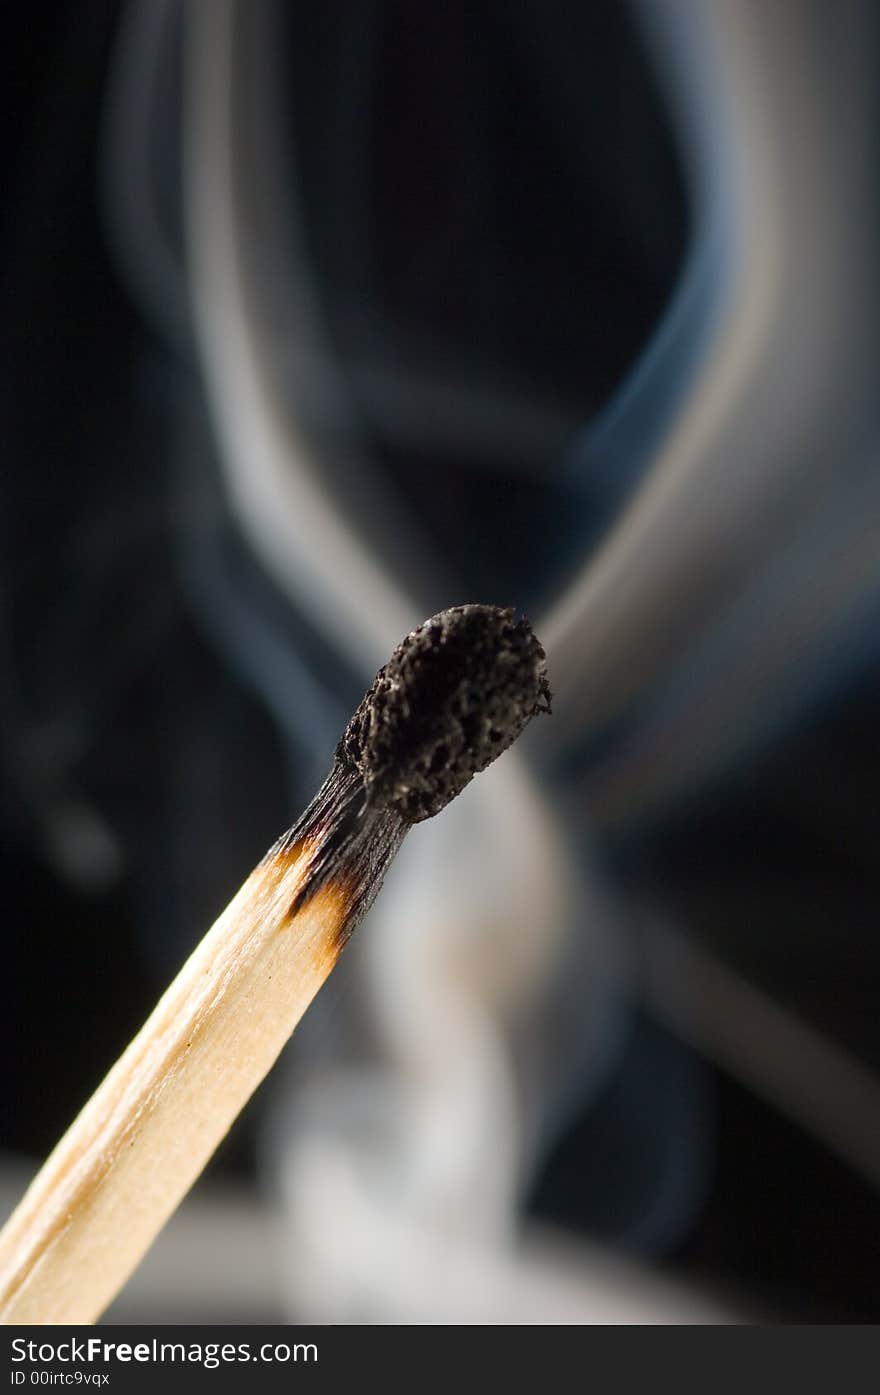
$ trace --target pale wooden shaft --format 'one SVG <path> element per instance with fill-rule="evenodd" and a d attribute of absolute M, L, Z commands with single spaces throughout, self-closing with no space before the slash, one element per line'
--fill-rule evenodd
<path fill-rule="evenodd" d="M 270 1068 L 334 963 L 346 910 L 344 889 L 329 884 L 295 916 L 290 911 L 307 855 L 300 849 L 260 864 L 192 954 L 147 1021 L 49 1157 L 0 1236 L 0 1320 L 5 1324 L 90 1323 L 97 1319 L 128 1278 Z"/>

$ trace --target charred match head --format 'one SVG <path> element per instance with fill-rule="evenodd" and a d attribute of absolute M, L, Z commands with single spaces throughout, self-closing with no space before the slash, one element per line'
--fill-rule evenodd
<path fill-rule="evenodd" d="M 525 619 L 515 619 L 513 610 L 472 604 L 449 608 L 425 622 L 404 639 L 378 675 L 353 716 L 339 745 L 337 757 L 359 770 L 371 805 L 395 810 L 407 825 L 433 817 L 515 740 L 535 714 L 550 711 L 550 693 L 543 650 Z"/>
<path fill-rule="evenodd" d="M 304 814 L 268 856 L 286 858 L 308 851 L 308 864 L 291 910 L 293 914 L 330 881 L 345 890 L 348 908 L 337 943 L 342 944 L 365 913 L 409 827 L 438 813 L 482 770 L 511 745 L 535 714 L 551 711 L 544 652 L 527 623 L 508 609 L 472 604 L 450 608 L 427 621 L 405 638 L 379 673 L 351 719 L 338 746 L 333 770 Z"/>

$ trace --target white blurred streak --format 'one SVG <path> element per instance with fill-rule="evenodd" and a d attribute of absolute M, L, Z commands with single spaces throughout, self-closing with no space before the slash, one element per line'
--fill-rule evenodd
<path fill-rule="evenodd" d="M 161 221 L 156 197 L 153 142 L 159 82 L 166 64 L 169 35 L 179 14 L 179 0 L 133 0 L 121 10 L 104 100 L 101 135 L 100 188 L 104 221 L 115 254 L 144 311 L 161 334 L 170 334 L 180 344 L 189 338 L 187 287 L 178 256 Z"/>
<path fill-rule="evenodd" d="M 767 559 L 786 547 L 804 512 L 832 494 L 873 422 L 877 367 L 876 288 L 877 205 L 870 176 L 873 94 L 870 8 L 851 1 L 824 7 L 788 0 L 768 5 L 755 0 L 658 0 L 645 6 L 648 33 L 658 40 L 669 92 L 689 104 L 677 114 L 689 130 L 712 132 L 702 143 L 686 142 L 699 239 L 716 200 L 723 203 L 730 275 L 720 304 L 706 305 L 709 345 L 636 497 L 600 549 L 541 624 L 560 701 L 550 740 L 565 746 L 588 739 L 633 700 L 662 681 Z M 762 637 L 752 633 L 727 646 L 723 679 L 736 684 L 748 676 L 747 657 Z M 693 81 L 693 64 L 712 77 L 701 83 Z M 778 647 L 785 637 L 763 633 L 763 641 Z M 706 164 L 707 145 L 718 164 Z"/>
<path fill-rule="evenodd" d="M 576 866 L 544 799 L 518 763 L 501 761 L 490 780 L 477 781 L 433 822 L 410 833 L 404 866 L 393 868 L 368 934 L 376 950 L 366 958 L 366 984 L 384 1053 L 426 1098 L 434 1094 L 439 1117 L 459 1094 L 468 1095 L 467 1074 L 479 1069 L 494 1074 L 502 1117 L 493 1121 L 494 1103 L 473 1109 L 469 1125 L 470 1176 L 462 1190 L 475 1196 L 486 1184 L 485 1174 L 501 1169 L 491 1187 L 516 1207 L 549 1122 L 575 1080 L 580 1103 L 602 1081 L 619 1028 L 620 1002 L 632 972 L 613 906 L 606 900 L 583 852 Z M 502 1158 L 501 1138 L 509 1140 L 509 1158 Z"/>
<path fill-rule="evenodd" d="M 272 255 L 250 200 L 258 197 L 262 166 L 279 131 L 262 128 L 256 150 L 247 146 L 249 130 L 241 115 L 241 91 L 236 85 L 235 46 L 245 30 L 246 8 L 232 0 L 216 0 L 211 4 L 190 4 L 188 14 L 185 138 L 185 210 L 195 328 L 231 503 L 255 550 L 280 585 L 305 608 L 318 629 L 368 672 L 374 672 L 399 640 L 424 618 L 416 604 L 402 593 L 384 564 L 346 523 L 286 399 L 279 373 L 274 326 L 263 318 L 254 293 L 255 263 Z M 250 28 L 260 37 L 267 7 L 258 3 L 251 7 Z M 260 80 L 271 83 L 274 66 L 269 53 Z M 252 86 L 250 116 L 260 97 Z"/>
<path fill-rule="evenodd" d="M 758 738 L 797 720 L 812 691 L 839 672 L 859 623 L 869 632 L 880 597 L 880 469 L 875 451 L 861 462 L 861 475 L 843 474 L 836 487 L 807 510 L 783 550 L 771 557 L 757 580 L 746 579 L 729 615 L 714 629 L 627 746 L 593 768 L 587 776 L 591 811 L 598 824 L 609 825 L 647 811 L 692 789 L 698 775 L 712 773 L 714 763 L 731 762 Z M 729 669 L 738 641 L 747 643 L 748 656 Z"/>
<path fill-rule="evenodd" d="M 295 1242 L 286 1265 L 292 1311 L 306 1309 L 319 1321 L 461 1324 L 674 1324 L 742 1322 L 736 1311 L 636 1266 L 617 1261 L 593 1246 L 572 1245 L 553 1233 L 534 1226 L 490 1244 L 480 1235 L 424 1223 L 406 1213 L 377 1203 L 377 1190 L 358 1176 L 351 1157 L 326 1145 L 317 1131 L 295 1153 L 287 1176 Z"/>

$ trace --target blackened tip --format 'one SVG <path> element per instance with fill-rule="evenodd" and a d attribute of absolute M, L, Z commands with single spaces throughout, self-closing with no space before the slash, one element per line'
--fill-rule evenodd
<path fill-rule="evenodd" d="M 395 809 L 406 823 L 417 823 L 438 813 L 481 771 L 512 744 L 535 714 L 550 711 L 551 694 L 547 677 L 544 651 L 525 619 L 516 619 L 514 610 L 473 604 L 447 609 L 422 624 L 403 641 L 380 672 L 349 723 L 338 750 L 338 757 L 359 770 L 371 803 Z"/>

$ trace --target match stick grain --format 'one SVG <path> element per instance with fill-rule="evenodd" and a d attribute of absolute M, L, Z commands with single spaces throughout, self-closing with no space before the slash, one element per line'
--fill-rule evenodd
<path fill-rule="evenodd" d="M 93 1323 L 121 1288 L 272 1065 L 336 961 L 349 906 L 348 888 L 329 882 L 292 913 L 312 851 L 300 845 L 275 852 L 253 872 L 180 971 L 145 1024 L 49 1157 L 0 1237 L 0 1319 L 5 1324 Z"/>

